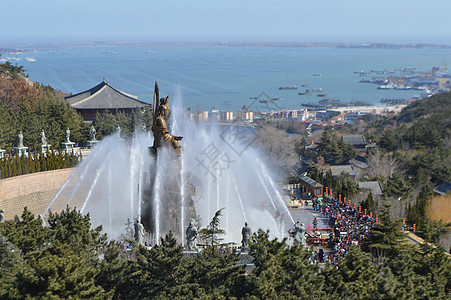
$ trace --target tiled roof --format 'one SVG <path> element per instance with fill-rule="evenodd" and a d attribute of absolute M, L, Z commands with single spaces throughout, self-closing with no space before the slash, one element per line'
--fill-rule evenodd
<path fill-rule="evenodd" d="M 365 140 L 363 135 L 344 135 L 343 134 L 342 139 L 346 144 L 353 145 L 359 145 L 368 144 Z"/>
<path fill-rule="evenodd" d="M 323 185 L 306 176 L 300 176 L 300 179 L 310 185 L 314 187 L 323 187 Z"/>
<path fill-rule="evenodd" d="M 364 157 L 360 155 L 357 156 L 349 161 L 347 162 L 350 164 L 356 166 L 361 169 L 365 169 L 368 168 L 369 164 L 368 160 Z"/>
<path fill-rule="evenodd" d="M 132 95 L 119 90 L 109 85 L 107 82 L 103 81 L 102 83 L 86 91 L 64 98 L 73 108 L 80 109 L 116 109 L 135 108 L 147 106 L 149 104 L 138 100 L 137 96 Z"/>
<path fill-rule="evenodd" d="M 442 183 L 433 189 L 434 192 L 439 194 L 441 195 L 445 195 L 447 193 L 451 192 L 451 182 L 445 181 L 442 182 Z"/>
<path fill-rule="evenodd" d="M 332 176 L 341 176 L 339 175 L 343 172 L 348 174 L 352 176 L 356 176 L 357 174 L 352 165 L 348 164 L 349 165 L 334 165 L 330 166 Z"/>
<path fill-rule="evenodd" d="M 359 188 L 364 189 L 369 189 L 373 195 L 381 195 L 382 193 L 382 188 L 379 181 L 373 181 L 371 182 L 357 182 L 359 186 Z"/>

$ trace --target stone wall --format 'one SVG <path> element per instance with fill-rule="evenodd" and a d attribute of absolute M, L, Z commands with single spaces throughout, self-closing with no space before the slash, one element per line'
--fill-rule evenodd
<path fill-rule="evenodd" d="M 5 210 L 5 220 L 11 219 L 16 215 L 21 216 L 25 206 L 27 206 L 30 211 L 36 215 L 44 212 L 60 188 L 71 175 L 76 168 L 65 169 L 29 174 L 0 180 L 0 209 Z"/>

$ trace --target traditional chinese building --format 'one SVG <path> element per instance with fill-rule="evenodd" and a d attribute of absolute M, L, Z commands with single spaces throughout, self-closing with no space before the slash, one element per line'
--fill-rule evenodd
<path fill-rule="evenodd" d="M 80 93 L 66 97 L 65 98 L 69 105 L 77 110 L 83 117 L 85 121 L 92 121 L 94 118 L 97 112 L 101 113 L 107 110 L 113 114 L 120 112 L 127 114 L 129 114 L 136 109 L 144 109 L 150 105 L 148 103 L 138 100 L 137 96 L 126 93 L 115 88 L 110 85 L 105 81 L 103 81 L 95 87 Z"/>
<path fill-rule="evenodd" d="M 433 189 L 434 195 L 434 196 L 438 196 L 442 195 L 443 196 L 447 194 L 447 193 L 451 193 L 451 182 L 445 181 L 442 182 L 442 183 Z"/>
<path fill-rule="evenodd" d="M 300 189 L 301 193 L 309 195 L 312 197 L 317 197 L 318 199 L 322 199 L 324 195 L 323 192 L 323 185 L 317 182 L 309 177 L 305 176 L 301 176 L 299 177 L 300 181 Z"/>

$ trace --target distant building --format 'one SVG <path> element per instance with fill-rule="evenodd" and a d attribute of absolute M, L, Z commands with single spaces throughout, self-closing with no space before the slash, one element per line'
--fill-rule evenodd
<path fill-rule="evenodd" d="M 361 152 L 366 150 L 366 146 L 368 143 L 367 141 L 366 143 L 364 136 L 362 135 L 343 135 L 342 138 L 343 142 L 351 146 L 357 150 Z"/>
<path fill-rule="evenodd" d="M 240 121 L 242 121 L 253 122 L 254 118 L 254 114 L 253 111 L 241 110 L 237 110 L 236 113 L 236 119 Z"/>
<path fill-rule="evenodd" d="M 300 176 L 300 189 L 301 193 L 307 194 L 311 196 L 312 197 L 317 197 L 321 199 L 322 199 L 324 195 L 323 192 L 323 185 L 310 178 L 306 176 Z"/>
<path fill-rule="evenodd" d="M 377 148 L 376 144 L 367 142 L 364 137 L 363 135 L 343 135 L 342 138 L 343 142 L 347 144 L 352 146 L 353 148 L 362 153 L 364 153 L 368 150 L 376 150 Z"/>
<path fill-rule="evenodd" d="M 358 173 L 351 164 L 347 164 L 349 165 L 331 165 L 330 168 L 332 175 L 332 176 L 337 177 L 344 173 L 346 174 L 355 180 L 357 179 Z"/>
<path fill-rule="evenodd" d="M 221 111 L 220 114 L 220 121 L 223 122 L 230 122 L 234 120 L 234 115 L 233 111 Z"/>
<path fill-rule="evenodd" d="M 350 164 L 354 167 L 355 170 L 359 170 L 364 171 L 369 167 L 369 161 L 364 157 L 360 155 L 357 156 L 349 161 L 347 162 Z"/>
<path fill-rule="evenodd" d="M 446 195 L 447 193 L 451 193 L 451 182 L 445 181 L 442 182 L 442 183 L 433 189 L 434 195 L 435 196 Z"/>
<path fill-rule="evenodd" d="M 368 182 L 357 182 L 358 185 L 361 190 L 358 197 L 360 202 L 361 201 L 365 200 L 368 196 L 370 192 L 371 193 L 374 201 L 378 202 L 382 200 L 383 192 L 382 186 L 380 182 L 378 181 L 372 181 Z"/>
<path fill-rule="evenodd" d="M 309 114 L 307 109 L 303 109 L 305 110 L 301 110 L 297 115 L 297 120 L 298 122 L 302 122 L 308 120 L 309 118 Z"/>
<path fill-rule="evenodd" d="M 193 118 L 198 121 L 208 121 L 209 119 L 209 112 L 207 111 L 197 111 L 193 113 Z"/>
<path fill-rule="evenodd" d="M 144 109 L 150 105 L 148 103 L 138 100 L 138 97 L 119 90 L 111 86 L 105 81 L 104 81 L 94 87 L 81 93 L 65 97 L 66 102 L 72 107 L 76 109 L 78 113 L 80 113 L 85 121 L 92 121 L 97 113 L 102 113 L 108 110 L 113 114 L 117 114 L 119 111 L 129 115 L 134 109 Z"/>

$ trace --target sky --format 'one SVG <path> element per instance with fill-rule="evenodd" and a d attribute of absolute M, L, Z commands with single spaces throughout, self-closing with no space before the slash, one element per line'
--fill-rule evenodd
<path fill-rule="evenodd" d="M 451 0 L 308 0 L 166 0 L 39 0 L 1 0 L 0 5 L 0 42 L 20 42 L 59 41 L 63 42 L 128 41 L 202 41 L 223 42 L 232 41 L 267 42 L 359 42 L 432 43 L 451 44 Z"/>

